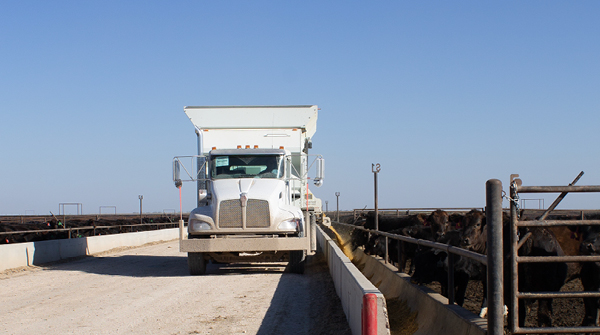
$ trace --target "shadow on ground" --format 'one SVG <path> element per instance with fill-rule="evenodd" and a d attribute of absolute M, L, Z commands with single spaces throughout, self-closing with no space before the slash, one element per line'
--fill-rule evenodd
<path fill-rule="evenodd" d="M 259 335 L 282 334 L 294 335 L 309 334 L 349 335 L 351 332 L 339 299 L 337 295 L 325 261 L 321 255 L 308 257 L 304 275 L 286 273 L 282 275 L 261 325 L 257 333 Z"/>
<path fill-rule="evenodd" d="M 101 275 L 136 277 L 178 277 L 189 276 L 187 260 L 186 256 L 161 256 L 139 255 L 122 255 L 103 257 L 93 256 L 77 258 L 40 266 L 49 271 L 77 271 Z M 207 264 L 207 269 L 206 276 L 239 275 L 269 273 L 278 273 L 283 272 L 286 268 L 287 263 L 222 264 L 211 264 Z"/>

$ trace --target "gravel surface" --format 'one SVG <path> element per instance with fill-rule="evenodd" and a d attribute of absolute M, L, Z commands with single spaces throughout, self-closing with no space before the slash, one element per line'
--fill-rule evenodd
<path fill-rule="evenodd" d="M 173 241 L 79 259 L 50 266 L 8 271 L 0 274 L 0 332 L 10 334 L 122 334 L 127 333 L 150 334 L 351 334 L 324 261 L 318 256 L 309 257 L 305 275 L 284 273 L 286 263 L 238 265 L 208 265 L 206 276 L 188 276 L 186 254 L 178 252 L 178 241 Z"/>

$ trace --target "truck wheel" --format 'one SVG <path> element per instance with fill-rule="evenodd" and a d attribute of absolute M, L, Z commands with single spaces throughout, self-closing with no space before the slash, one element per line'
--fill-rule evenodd
<path fill-rule="evenodd" d="M 188 264 L 190 275 L 204 275 L 206 271 L 206 261 L 204 258 L 203 253 L 197 252 L 188 252 Z"/>
<path fill-rule="evenodd" d="M 299 250 L 297 251 L 290 251 L 290 260 L 289 264 L 290 266 L 290 270 L 292 273 L 303 274 L 304 272 L 305 265 L 306 259 L 306 251 L 304 250 Z"/>

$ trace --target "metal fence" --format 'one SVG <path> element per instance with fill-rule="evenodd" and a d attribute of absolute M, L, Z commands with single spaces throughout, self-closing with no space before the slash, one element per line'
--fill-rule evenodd
<path fill-rule="evenodd" d="M 457 247 L 441 243 L 394 234 L 365 228 L 351 224 L 336 222 L 336 224 L 360 230 L 368 233 L 369 238 L 373 235 L 385 237 L 385 247 L 384 260 L 386 264 L 389 264 L 389 240 L 391 239 L 397 241 L 396 243 L 410 243 L 425 247 L 432 248 L 444 251 L 448 254 L 448 304 L 454 304 L 455 300 L 453 286 L 454 288 L 454 255 L 459 255 L 481 263 L 487 266 L 487 256 L 481 254 Z M 402 248 L 398 247 L 399 254 Z M 403 269 L 398 269 L 398 271 L 403 271 Z M 398 255 L 398 259 L 400 259 L 400 255 Z"/>
<path fill-rule="evenodd" d="M 449 213 L 458 212 L 467 212 L 473 209 L 484 211 L 484 208 L 471 207 L 467 208 L 457 208 L 451 207 L 453 208 L 382 208 L 378 208 L 379 215 L 394 215 L 398 217 L 402 215 L 408 215 L 421 213 L 432 212 L 439 209 L 443 210 Z M 361 209 L 353 209 L 353 216 L 356 220 L 361 214 L 375 211 L 375 209 L 365 208 Z"/>
<path fill-rule="evenodd" d="M 515 179 L 518 175 L 511 175 L 510 196 L 507 197 L 502 189 L 502 183 L 496 179 L 489 180 L 486 184 L 486 205 L 485 211 L 487 224 L 487 255 L 483 255 L 458 248 L 430 241 L 366 229 L 354 225 L 342 224 L 353 228 L 362 230 L 370 234 L 385 236 L 385 262 L 388 263 L 389 238 L 399 241 L 397 243 L 412 243 L 426 247 L 435 248 L 447 252 L 449 256 L 448 275 L 448 304 L 454 304 L 453 287 L 454 287 L 452 259 L 451 255 L 456 254 L 479 262 L 487 266 L 488 335 L 504 335 L 504 285 L 508 285 L 509 294 L 506 298 L 509 311 L 508 320 L 508 329 L 513 334 L 531 334 L 552 333 L 556 334 L 573 333 L 600 333 L 600 327 L 519 327 L 519 299 L 559 298 L 600 298 L 600 292 L 518 292 L 519 277 L 518 268 L 519 263 L 548 262 L 600 262 L 600 256 L 518 256 L 519 249 L 532 234 L 526 234 L 519 239 L 518 228 L 530 227 L 579 226 L 600 225 L 600 220 L 585 220 L 582 212 L 580 220 L 547 220 L 548 216 L 568 192 L 600 192 L 600 186 L 574 186 L 582 173 L 568 186 L 522 186 L 520 179 Z M 519 195 L 523 193 L 561 193 L 555 202 L 536 219 L 529 221 L 519 220 Z M 503 241 L 503 214 L 502 201 L 506 197 L 510 203 L 510 221 L 509 225 L 511 241 Z M 396 208 L 392 209 L 379 209 L 380 212 L 397 215 L 436 210 L 432 208 Z M 510 245 L 509 250 L 504 250 L 508 253 L 507 278 L 511 278 L 505 283 L 503 245 Z M 354 210 L 355 219 L 360 212 L 373 211 L 370 209 Z M 467 210 L 462 208 L 454 208 L 449 210 L 462 211 Z"/>
<path fill-rule="evenodd" d="M 518 250 L 525 243 L 531 234 L 527 233 L 519 239 L 518 232 L 519 227 L 536 227 L 579 226 L 600 225 L 600 220 L 546 220 L 547 215 L 568 192 L 600 192 L 600 186 L 573 186 L 577 179 L 568 186 L 522 186 L 521 179 L 514 179 L 519 176 L 514 174 L 511 178 L 510 193 L 510 234 L 511 238 L 510 259 L 510 283 L 511 300 L 507 302 L 510 312 L 508 321 L 510 330 L 512 334 L 569 333 L 600 333 L 600 327 L 519 327 L 519 299 L 562 298 L 600 298 L 600 292 L 520 292 L 518 288 L 519 282 L 518 263 L 524 263 L 573 262 L 600 262 L 600 256 L 518 256 Z M 525 193 L 560 193 L 560 195 L 552 206 L 541 216 L 537 220 L 529 221 L 520 220 L 518 204 L 519 194 Z"/>
<path fill-rule="evenodd" d="M 80 236 L 79 231 L 89 231 L 94 235 L 106 233 L 109 229 L 119 229 L 119 232 L 128 232 L 135 231 L 135 228 L 146 227 L 154 227 L 157 229 L 177 226 L 177 215 L 165 213 L 160 214 L 156 213 L 144 213 L 144 219 L 152 222 L 129 224 L 116 224 L 118 221 L 125 220 L 129 221 L 133 219 L 134 215 L 120 214 L 67 215 L 61 215 L 60 218 L 49 216 L 34 215 L 28 216 L 12 216 L 8 215 L 0 216 L 0 221 L 2 224 L 0 235 L 7 237 L 11 235 L 32 234 L 65 233 L 70 238 Z M 47 228 L 39 229 L 39 223 L 45 224 L 53 220 L 58 221 L 58 228 Z M 8 230 L 14 225 L 27 225 L 30 224 L 36 224 L 38 229 L 29 229 L 21 226 L 19 230 Z M 91 221 L 102 221 L 103 224 L 92 223 L 90 226 Z M 82 222 L 86 222 L 86 225 L 81 225 Z M 135 219 L 139 216 L 135 215 Z M 161 222 L 154 222 L 156 220 Z"/>
<path fill-rule="evenodd" d="M 175 227 L 179 226 L 177 222 L 164 222 L 160 223 L 154 223 L 132 224 L 128 225 L 96 226 L 85 226 L 64 228 L 48 229 L 35 230 L 13 231 L 0 232 L 0 236 L 4 236 L 22 234 L 50 233 L 61 232 L 68 232 L 68 239 L 72 238 L 74 232 L 76 235 L 78 231 L 85 230 L 89 230 L 93 231 L 93 236 L 95 236 L 98 230 L 99 231 L 118 228 L 120 232 L 127 231 L 128 227 L 130 232 L 136 227 L 152 226 L 156 226 L 156 229 L 160 229 L 161 226 L 168 227 Z"/>

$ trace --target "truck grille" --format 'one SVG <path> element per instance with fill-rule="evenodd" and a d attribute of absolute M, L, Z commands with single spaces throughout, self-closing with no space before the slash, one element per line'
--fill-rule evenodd
<path fill-rule="evenodd" d="M 269 227 L 270 223 L 269 206 L 268 201 L 252 199 L 249 199 L 248 202 L 246 214 L 246 228 L 262 228 Z"/>
<path fill-rule="evenodd" d="M 219 218 L 219 227 L 224 228 L 242 228 L 242 208 L 239 200 L 225 200 L 220 203 Z"/>
<path fill-rule="evenodd" d="M 270 227 L 270 218 L 268 201 L 253 199 L 248 199 L 246 210 L 246 228 L 265 228 Z M 233 200 L 225 200 L 220 203 L 218 227 L 222 228 L 243 228 L 243 220 L 242 209 L 240 200 L 235 199 Z"/>

